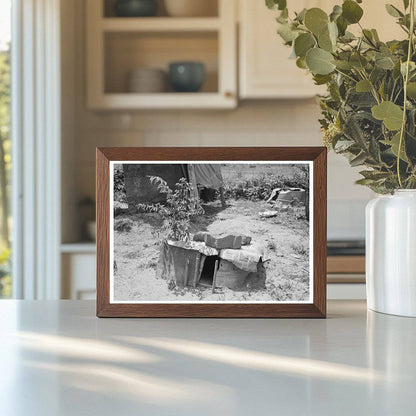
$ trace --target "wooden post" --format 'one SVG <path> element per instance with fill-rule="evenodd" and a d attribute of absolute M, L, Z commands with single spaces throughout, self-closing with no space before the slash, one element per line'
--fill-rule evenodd
<path fill-rule="evenodd" d="M 216 292 L 215 291 L 216 283 L 216 279 L 218 267 L 218 260 L 216 260 L 214 268 L 213 278 L 212 293 Z"/>
<path fill-rule="evenodd" d="M 184 284 L 184 287 L 186 287 L 188 283 L 188 275 L 189 265 L 190 261 L 188 257 L 186 264 L 185 269 Z"/>
<path fill-rule="evenodd" d="M 201 255 L 200 253 L 196 256 L 195 267 L 193 279 L 193 287 L 196 287 L 196 284 L 199 272 L 200 262 Z"/>
<path fill-rule="evenodd" d="M 193 195 L 198 201 L 199 199 L 199 194 L 197 186 L 196 177 L 194 167 L 192 164 L 188 164 L 188 168 L 189 180 L 192 186 L 192 189 Z"/>

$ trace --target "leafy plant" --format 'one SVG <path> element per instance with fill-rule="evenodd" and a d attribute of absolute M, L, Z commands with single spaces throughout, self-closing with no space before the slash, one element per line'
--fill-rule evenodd
<path fill-rule="evenodd" d="M 264 174 L 258 177 L 249 179 L 243 178 L 238 178 L 231 182 L 227 182 L 224 186 L 224 194 L 226 199 L 245 199 L 255 201 L 264 200 L 268 198 L 273 190 L 277 188 L 289 188 L 293 187 L 308 188 L 309 184 L 309 172 L 303 172 L 301 169 L 297 168 L 292 175 L 288 176 L 282 175 Z"/>
<path fill-rule="evenodd" d="M 127 200 L 125 188 L 124 175 L 123 165 L 122 164 L 118 164 L 114 166 L 114 197 L 115 201 L 117 201 L 121 203 L 125 203 Z"/>
<path fill-rule="evenodd" d="M 406 35 L 406 40 L 381 41 L 376 30 L 363 28 L 360 23 L 363 13 L 361 6 L 362 0 L 346 0 L 335 6 L 330 14 L 318 8 L 303 9 L 290 19 L 286 0 L 266 0 L 266 5 L 271 9 L 280 11 L 277 31 L 286 44 L 292 48 L 292 57 L 296 59 L 297 66 L 311 72 L 316 85 L 326 85 L 328 94 L 319 98 L 323 117 L 320 121 L 326 146 L 347 157 L 352 166 L 366 166 L 365 170 L 361 171 L 362 178 L 356 183 L 367 186 L 380 194 L 390 193 L 399 188 L 416 188 L 416 72 L 414 30 L 414 0 L 403 0 L 402 10 L 388 3 L 385 7 Z M 350 25 L 358 25 L 360 35 L 356 36 L 348 30 Z"/>
<path fill-rule="evenodd" d="M 115 220 L 114 227 L 115 230 L 121 232 L 128 232 L 132 230 L 133 226 L 133 222 L 131 219 L 127 218 L 120 218 Z"/>
<path fill-rule="evenodd" d="M 193 189 L 191 184 L 187 182 L 185 178 L 181 178 L 175 185 L 174 191 L 169 187 L 166 181 L 159 177 L 154 176 L 150 176 L 150 180 L 152 184 L 156 185 L 159 192 L 166 195 L 166 204 L 159 203 L 153 204 L 140 204 L 137 206 L 139 210 L 147 212 L 155 212 L 162 216 L 164 223 L 163 227 L 168 238 L 177 241 L 190 241 L 190 229 L 192 216 L 203 215 L 204 211 L 198 198 L 194 197 L 192 193 Z"/>

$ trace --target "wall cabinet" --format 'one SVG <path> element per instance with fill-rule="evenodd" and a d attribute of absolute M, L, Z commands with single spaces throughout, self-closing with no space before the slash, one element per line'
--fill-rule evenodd
<path fill-rule="evenodd" d="M 238 99 L 266 99 L 309 98 L 325 91 L 324 87 L 315 87 L 311 75 L 296 66 L 295 61 L 289 58 L 290 50 L 276 33 L 275 11 L 269 11 L 262 0 L 206 0 L 217 2 L 217 16 L 186 18 L 170 17 L 162 12 L 158 17 L 146 18 L 121 18 L 113 15 L 113 0 L 87 0 L 87 101 L 89 109 L 209 109 L 236 108 Z M 193 60 L 204 62 L 207 72 L 207 78 L 201 93 L 179 93 L 169 92 L 148 94 L 127 92 L 126 85 L 129 72 L 142 67 L 166 69 L 170 61 Z M 387 14 L 384 5 L 369 1 L 360 5 L 366 10 L 361 23 L 366 27 L 374 27 L 379 30 L 380 38 L 404 37 L 392 17 Z M 291 12 L 318 6 L 329 12 L 338 0 L 290 0 L 289 5 Z M 402 7 L 402 0 L 393 0 L 392 3 Z M 239 24 L 237 46 L 237 20 Z M 349 28 L 354 31 L 359 26 Z M 237 69 L 237 51 L 239 60 Z M 237 77 L 239 88 L 237 92 Z"/>
<path fill-rule="evenodd" d="M 242 99 L 283 98 L 306 98 L 315 96 L 319 90 L 314 84 L 310 75 L 296 66 L 295 61 L 289 58 L 290 50 L 282 41 L 276 32 L 277 27 L 275 18 L 277 12 L 266 9 L 264 1 L 240 0 L 239 5 L 239 16 L 240 20 L 239 29 L 239 94 Z M 322 2 L 307 0 L 294 0 L 289 3 L 291 10 L 301 10 L 306 7 L 312 7 Z"/>
<path fill-rule="evenodd" d="M 295 61 L 289 58 L 290 50 L 276 33 L 277 27 L 275 17 L 279 13 L 267 9 L 263 1 L 239 0 L 239 94 L 241 99 L 268 99 L 303 98 L 312 97 L 326 90 L 322 87 L 315 86 L 310 75 L 296 66 Z M 382 41 L 396 38 L 403 38 L 403 33 L 385 9 L 384 4 L 374 1 L 368 1 L 361 4 L 364 10 L 364 14 L 361 24 L 367 28 L 376 28 Z M 313 7 L 319 7 L 328 12 L 332 10 L 333 5 L 341 2 L 334 0 L 291 0 L 288 4 L 291 12 Z M 395 0 L 391 2 L 401 9 L 403 5 L 401 0 Z M 349 28 L 352 32 L 356 31 L 360 28 L 356 25 Z"/>
<path fill-rule="evenodd" d="M 236 36 L 236 9 L 234 0 L 206 0 L 217 2 L 218 15 L 205 17 L 171 17 L 161 13 L 154 17 L 115 17 L 113 12 L 112 1 L 87 0 L 87 101 L 89 109 L 113 109 L 170 108 L 174 109 L 183 108 L 234 108 L 237 103 L 237 78 L 236 59 L 237 55 Z M 163 92 L 153 93 L 144 93 L 128 92 L 127 79 L 131 71 L 144 68 L 163 70 L 167 72 L 170 63 L 176 61 L 198 61 L 205 65 L 206 79 L 200 92 L 190 93 L 177 93 L 167 87 Z"/>

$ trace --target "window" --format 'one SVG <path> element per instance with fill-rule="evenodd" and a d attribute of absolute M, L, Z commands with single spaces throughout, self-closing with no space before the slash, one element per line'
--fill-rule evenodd
<path fill-rule="evenodd" d="M 6 298 L 11 297 L 12 289 L 10 259 L 11 248 L 10 235 L 10 227 L 11 223 L 10 212 L 10 175 L 11 163 L 10 114 L 10 54 L 11 32 L 11 0 L 0 0 L 0 298 Z"/>

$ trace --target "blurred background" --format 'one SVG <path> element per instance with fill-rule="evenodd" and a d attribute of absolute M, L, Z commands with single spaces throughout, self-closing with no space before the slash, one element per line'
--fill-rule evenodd
<path fill-rule="evenodd" d="M 260 0 L 35 0 L 21 1 L 0 0 L 0 296 L 34 299 L 53 298 L 90 299 L 95 297 L 95 147 L 112 146 L 322 146 L 322 135 L 318 121 L 320 113 L 315 96 L 325 92 L 289 58 L 290 51 L 276 34 L 275 14 Z M 328 221 L 329 259 L 328 264 L 329 298 L 364 298 L 364 207 L 373 194 L 367 188 L 353 184 L 359 175 L 343 158 L 330 152 L 328 164 Z M 378 28 L 387 16 L 386 10 L 375 2 L 368 1 L 363 4 L 365 12 L 364 25 Z M 329 11 L 336 2 L 332 0 L 295 0 L 287 2 L 291 11 L 316 6 Z M 394 29 L 383 27 L 384 37 L 395 37 Z"/>

